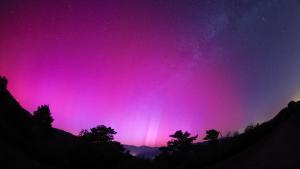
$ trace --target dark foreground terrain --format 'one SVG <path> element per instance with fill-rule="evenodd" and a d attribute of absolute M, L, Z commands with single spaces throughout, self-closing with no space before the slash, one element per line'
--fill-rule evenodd
<path fill-rule="evenodd" d="M 237 154 L 228 159 L 205 168 L 208 169 L 221 169 L 225 168 L 236 169 L 299 169 L 300 167 L 300 121 L 299 102 L 296 112 L 293 112 L 286 120 L 281 122 L 279 126 L 267 136 L 263 138 L 253 145 L 249 147 Z"/>
<path fill-rule="evenodd" d="M 74 169 L 103 168 L 178 168 L 194 168 L 217 169 L 225 168 L 232 169 L 264 169 L 268 168 L 277 169 L 300 169 L 300 102 L 290 102 L 287 107 L 283 109 L 272 119 L 264 123 L 247 127 L 244 133 L 226 136 L 221 138 L 217 137 L 209 139 L 205 142 L 199 143 L 193 143 L 194 139 L 189 133 L 177 132 L 173 135 L 173 141 L 166 147 L 161 148 L 161 154 L 157 155 L 158 148 L 153 149 L 145 147 L 124 146 L 118 142 L 113 140 L 114 130 L 110 128 L 99 126 L 90 130 L 85 130 L 79 136 L 75 136 L 67 132 L 53 128 L 50 126 L 46 127 L 37 121 L 33 115 L 21 107 L 7 89 L 7 80 L 0 76 L 0 168 L 11 169 L 15 168 L 26 169 L 44 168 L 55 169 L 70 168 Z M 143 152 L 142 156 L 149 159 L 142 159 L 132 156 L 126 149 L 138 152 Z M 107 138 L 97 137 L 102 135 L 92 135 L 100 131 L 108 131 Z"/>

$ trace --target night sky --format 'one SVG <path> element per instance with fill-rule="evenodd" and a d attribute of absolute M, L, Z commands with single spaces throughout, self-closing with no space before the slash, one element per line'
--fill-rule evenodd
<path fill-rule="evenodd" d="M 294 0 L 177 0 L 96 1 L 88 0 L 77 1 L 53 0 L 20 1 L 12 0 L 0 0 L 0 74 L 9 78 L 9 90 L 25 108 L 32 112 L 41 104 L 49 104 L 54 118 L 54 126 L 76 134 L 81 130 L 104 124 L 113 128 L 118 132 L 115 138 L 125 144 L 158 146 L 166 143 L 169 135 L 180 129 L 199 135 L 201 139 L 206 129 L 214 128 L 220 130 L 224 135 L 229 131 L 241 130 L 250 123 L 262 122 L 272 117 L 292 99 L 300 99 L 300 1 Z"/>

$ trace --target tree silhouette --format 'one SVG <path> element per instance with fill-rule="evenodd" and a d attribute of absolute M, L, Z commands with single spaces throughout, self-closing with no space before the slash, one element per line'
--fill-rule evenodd
<path fill-rule="evenodd" d="M 220 132 L 214 129 L 210 129 L 212 130 L 207 130 L 206 133 L 206 137 L 205 135 L 204 140 L 213 141 L 217 140 L 220 134 Z"/>
<path fill-rule="evenodd" d="M 80 139 L 76 147 L 72 163 L 79 168 L 100 168 L 102 167 L 107 168 L 116 168 L 122 160 L 126 157 L 125 150 L 123 146 L 120 142 L 114 141 L 114 136 L 117 132 L 113 128 L 103 125 L 99 125 L 95 127 L 88 130 L 84 129 L 79 134 Z"/>
<path fill-rule="evenodd" d="M 160 150 L 164 152 L 172 153 L 177 152 L 182 152 L 189 151 L 191 147 L 193 142 L 197 139 L 198 135 L 194 136 L 190 136 L 192 135 L 186 131 L 187 132 L 182 132 L 182 130 L 178 130 L 173 134 L 169 136 L 173 139 L 167 142 L 167 147 L 162 147 Z"/>
<path fill-rule="evenodd" d="M 2 76 L 0 76 L 0 89 L 6 89 L 8 81 L 7 81 L 6 77 Z"/>
<path fill-rule="evenodd" d="M 259 123 L 255 124 L 257 125 L 251 124 L 250 124 L 245 128 L 244 132 L 250 132 L 254 130 L 255 128 L 259 127 Z"/>
<path fill-rule="evenodd" d="M 240 132 L 239 134 L 239 131 L 234 131 L 232 136 L 235 137 L 239 136 Z"/>
<path fill-rule="evenodd" d="M 38 124 L 46 128 L 50 128 L 52 127 L 52 123 L 54 120 L 51 115 L 51 113 L 48 105 L 43 105 L 39 106 L 37 110 L 33 113 L 33 117 Z"/>
<path fill-rule="evenodd" d="M 113 129 L 111 127 L 107 127 L 104 125 L 99 125 L 95 127 L 90 129 L 90 131 L 86 130 L 81 130 L 79 136 L 88 141 L 95 143 L 103 143 L 112 142 L 114 140 L 114 136 L 117 132 Z"/>

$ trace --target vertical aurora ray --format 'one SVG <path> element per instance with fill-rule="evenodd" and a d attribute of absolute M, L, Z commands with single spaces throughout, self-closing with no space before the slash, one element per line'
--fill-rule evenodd
<path fill-rule="evenodd" d="M 0 4 L 0 75 L 5 75 L 9 80 L 9 90 L 26 109 L 34 111 L 38 105 L 49 104 L 55 119 L 54 126 L 77 134 L 81 129 L 93 127 L 99 124 L 104 124 L 113 127 L 118 132 L 116 139 L 125 144 L 158 146 L 165 144 L 170 134 L 179 129 L 186 130 L 201 137 L 206 129 L 215 128 L 224 132 L 241 129 L 251 122 L 267 119 L 295 95 L 299 91 L 300 81 L 292 72 L 299 72 L 299 50 L 300 38 L 299 5 L 297 1 L 282 2 L 278 0 L 272 3 L 265 1 L 220 1 L 216 3 L 212 1 L 126 1 L 62 1 L 10 1 L 2 0 Z"/>

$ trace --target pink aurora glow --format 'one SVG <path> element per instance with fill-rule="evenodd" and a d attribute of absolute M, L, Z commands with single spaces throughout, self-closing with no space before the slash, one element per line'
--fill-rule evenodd
<path fill-rule="evenodd" d="M 165 22 L 167 18 L 159 17 L 144 18 L 146 15 L 138 15 L 133 12 L 141 12 L 145 10 L 124 13 L 129 7 L 114 6 L 114 8 L 105 7 L 100 11 L 84 9 L 85 7 L 79 5 L 73 8 L 53 6 L 53 4 L 47 4 L 51 7 L 33 7 L 33 9 L 17 6 L 13 8 L 14 13 L 9 14 L 10 18 L 1 32 L 1 37 L 6 40 L 1 44 L 0 73 L 8 77 L 10 91 L 27 110 L 34 111 L 38 105 L 49 104 L 55 119 L 54 126 L 77 134 L 80 129 L 93 127 L 98 124 L 103 124 L 113 127 L 118 133 L 115 138 L 125 144 L 144 145 L 156 146 L 165 144 L 168 139 L 168 135 L 179 129 L 186 130 L 202 136 L 206 129 L 214 128 L 226 131 L 237 129 L 241 126 L 241 110 L 240 97 L 234 73 L 229 66 L 220 62 L 207 62 L 202 58 L 218 58 L 219 54 L 208 47 L 201 52 L 195 51 L 193 46 L 188 44 L 194 39 L 187 33 L 183 35 L 179 33 L 183 28 L 179 27 L 173 31 L 174 23 Z M 212 41 L 211 45 L 218 47 L 217 43 Z M 77 11 L 86 11 L 85 15 Z"/>

